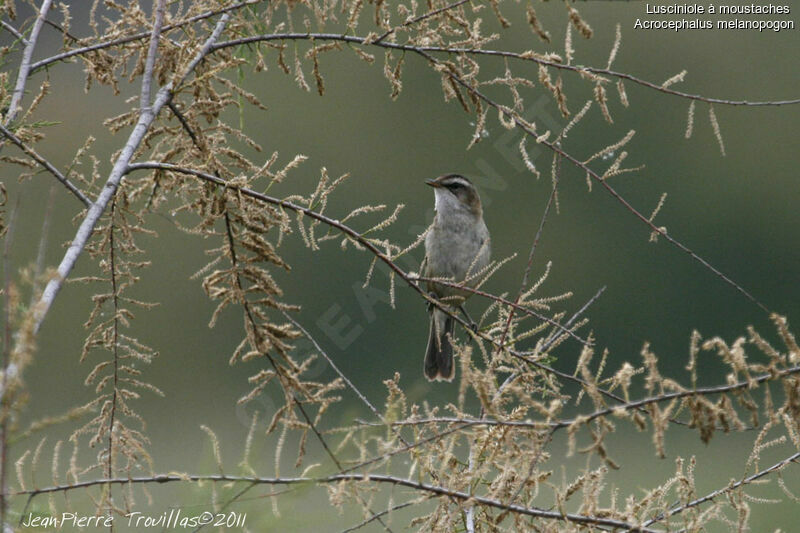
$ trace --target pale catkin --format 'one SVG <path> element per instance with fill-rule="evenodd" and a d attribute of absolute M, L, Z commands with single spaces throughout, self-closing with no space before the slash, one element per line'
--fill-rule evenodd
<path fill-rule="evenodd" d="M 725 147 L 719 124 L 715 113 L 713 105 L 709 105 L 709 117 L 715 137 L 717 140 L 720 150 L 722 156 L 726 155 L 725 151 Z"/>
<path fill-rule="evenodd" d="M 684 70 L 664 81 L 661 86 L 663 88 L 667 88 L 676 83 L 683 82 L 688 71 Z"/>
<path fill-rule="evenodd" d="M 613 63 L 616 58 L 618 52 L 620 47 L 622 35 L 621 34 L 621 26 L 618 22 L 615 29 L 615 40 L 609 55 L 609 58 L 607 64 L 606 69 L 611 69 Z"/>
<path fill-rule="evenodd" d="M 524 163 L 526 167 L 530 172 L 536 176 L 537 180 L 542 176 L 539 171 L 531 160 L 527 151 L 526 145 L 528 137 L 524 135 L 520 141 L 519 148 Z"/>
<path fill-rule="evenodd" d="M 686 129 L 684 135 L 685 139 L 690 139 L 692 135 L 693 131 L 694 122 L 695 100 L 691 100 L 688 110 L 687 123 Z"/>
<path fill-rule="evenodd" d="M 535 10 L 532 4 L 529 3 L 526 8 L 526 13 L 528 22 L 533 32 L 544 42 L 549 43 L 551 38 L 549 32 L 545 31 L 542 27 L 538 18 Z"/>
<path fill-rule="evenodd" d="M 629 102 L 626 90 L 625 91 L 625 86 L 622 80 L 618 80 L 616 84 L 617 90 L 619 96 L 620 102 L 625 108 L 629 107 Z"/>
<path fill-rule="evenodd" d="M 564 127 L 559 136 L 559 138 L 566 138 L 570 130 L 582 120 L 585 116 L 591 107 L 593 102 L 592 100 L 587 100 L 586 102 L 579 112 L 575 114 L 568 124 Z"/>

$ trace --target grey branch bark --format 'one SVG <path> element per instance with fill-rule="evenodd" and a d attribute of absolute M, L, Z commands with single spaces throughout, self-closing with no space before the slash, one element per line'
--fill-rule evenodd
<path fill-rule="evenodd" d="M 20 40 L 23 44 L 27 46 L 29 41 L 11 25 L 4 21 L 0 19 L 0 25 L 10 33 L 16 38 Z"/>
<path fill-rule="evenodd" d="M 166 5 L 166 0 L 157 0 L 157 4 L 154 0 L 155 15 L 153 27 L 147 56 L 144 71 L 141 88 L 140 107 L 143 113 L 150 108 L 150 103 L 151 87 L 161 31 Z"/>
<path fill-rule="evenodd" d="M 21 101 L 24 95 L 25 87 L 31 68 L 33 52 L 37 42 L 39 33 L 52 3 L 52 0 L 44 0 L 41 6 L 27 43 L 24 49 L 16 82 L 13 92 L 8 112 L 3 120 L 3 125 L 8 125 L 13 121 L 19 110 Z"/>

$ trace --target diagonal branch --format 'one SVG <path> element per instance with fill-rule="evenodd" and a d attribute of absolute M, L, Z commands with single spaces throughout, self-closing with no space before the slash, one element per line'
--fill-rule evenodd
<path fill-rule="evenodd" d="M 455 8 L 465 3 L 470 0 L 457 0 L 445 6 L 425 13 L 407 21 L 398 26 L 391 28 L 377 38 L 372 44 L 380 44 L 385 39 L 394 33 L 399 29 L 409 27 L 417 23 Z"/>
<path fill-rule="evenodd" d="M 295 319 L 285 311 L 281 309 L 281 312 L 287 320 L 291 322 L 314 346 L 318 352 L 328 363 L 336 373 L 382 423 L 384 426 L 391 427 L 391 425 L 366 397 L 337 366 L 330 357 L 304 327 Z M 410 444 L 402 436 L 399 432 L 394 433 L 402 443 L 407 446 Z"/>
<path fill-rule="evenodd" d="M 31 63 L 34 49 L 37 43 L 39 34 L 52 3 L 52 0 L 43 0 L 38 14 L 23 52 L 16 82 L 7 113 L 3 120 L 3 125 L 8 125 L 14 120 L 20 108 L 20 104 L 25 92 L 25 88 L 31 69 Z"/>
<path fill-rule="evenodd" d="M 5 29 L 26 46 L 30 43 L 18 30 L 8 23 L 3 20 L 0 20 L 0 25 Z"/>
<path fill-rule="evenodd" d="M 791 463 L 798 463 L 800 460 L 800 451 L 790 456 L 769 467 L 743 479 L 735 483 L 731 483 L 700 498 L 691 501 L 685 504 L 674 506 L 665 514 L 661 514 L 643 523 L 645 527 L 680 513 L 688 509 L 695 507 L 712 500 L 717 497 L 725 495 L 741 487 L 749 484 L 776 471 L 780 471 Z"/>
<path fill-rule="evenodd" d="M 154 0 L 155 16 L 152 32 L 141 85 L 140 106 L 143 113 L 150 106 L 151 87 L 156 58 L 158 54 L 158 47 L 166 6 L 166 0 L 158 0 L 156 5 Z"/>
<path fill-rule="evenodd" d="M 556 172 L 553 177 L 553 186 L 544 210 L 530 250 L 528 260 L 518 292 L 516 297 L 513 303 L 518 304 L 529 281 L 529 277 L 532 266 L 535 253 L 552 205 L 557 195 L 560 165 L 560 158 L 556 168 Z M 509 313 L 501 336 L 500 343 L 501 347 L 497 351 L 501 351 L 504 344 L 512 322 L 514 314 L 514 308 Z"/>
<path fill-rule="evenodd" d="M 362 528 L 383 516 L 404 508 L 421 503 L 424 499 L 418 499 L 394 505 L 387 509 L 373 515 L 359 523 L 344 530 L 340 533 L 350 533 Z"/>
<path fill-rule="evenodd" d="M 536 318 L 553 326 L 559 330 L 561 334 L 566 334 L 572 337 L 582 344 L 591 347 L 593 343 L 575 334 L 571 329 L 548 317 L 518 303 L 519 298 L 515 301 L 511 301 L 503 297 L 488 293 L 479 289 L 472 288 L 462 283 L 458 283 L 439 278 L 421 277 L 416 277 L 416 281 L 430 281 L 444 286 L 451 287 L 483 297 L 488 298 L 511 308 L 512 312 L 515 310 L 523 314 Z M 501 352 L 504 344 L 505 335 L 504 335 L 500 342 L 499 349 Z"/>
<path fill-rule="evenodd" d="M 522 428 L 537 430 L 548 429 L 553 431 L 569 427 L 575 424 L 586 424 L 598 418 L 614 415 L 620 412 L 638 410 L 649 405 L 695 396 L 708 396 L 728 393 L 750 388 L 755 383 L 759 384 L 795 374 L 800 374 L 800 366 L 792 366 L 785 369 L 764 374 L 757 376 L 751 380 L 744 380 L 731 384 L 685 390 L 662 394 L 620 404 L 610 408 L 600 409 L 586 415 L 580 415 L 575 418 L 548 422 L 542 421 L 502 420 L 486 418 L 436 417 L 400 420 L 391 424 L 400 427 L 427 424 L 461 424 L 473 426 L 502 426 Z M 361 425 L 373 426 L 379 424 L 359 421 Z"/>
<path fill-rule="evenodd" d="M 65 176 L 53 165 L 48 161 L 37 153 L 34 149 L 28 146 L 20 139 L 5 127 L 0 124 L 0 132 L 14 144 L 48 171 L 59 181 L 80 201 L 87 207 L 91 207 L 92 201 L 81 191 Z"/>
<path fill-rule="evenodd" d="M 116 160 L 105 185 L 96 200 L 89 209 L 74 238 L 57 269 L 57 276 L 47 284 L 35 311 L 35 332 L 39 330 L 44 319 L 65 280 L 75 265 L 95 227 L 117 189 L 130 161 L 161 109 L 172 97 L 173 82 L 169 82 L 158 91 L 153 105 L 142 110 L 138 121 Z M 179 86 L 193 71 L 196 66 L 209 52 L 213 44 L 220 36 L 230 16 L 226 13 L 220 19 L 212 33 L 175 85 Z"/>
<path fill-rule="evenodd" d="M 332 219 L 311 209 L 303 207 L 292 202 L 265 195 L 249 189 L 232 185 L 220 177 L 196 170 L 168 163 L 153 162 L 131 163 L 124 172 L 146 169 L 161 169 L 191 175 L 227 188 L 238 191 L 246 196 L 268 203 L 298 212 L 338 230 L 356 241 L 367 249 L 390 268 L 404 281 L 430 303 L 451 316 L 464 327 L 471 328 L 462 318 L 452 312 L 449 306 L 430 296 L 416 283 L 420 278 L 412 277 L 381 251 L 370 241 L 358 232 L 337 220 Z M 564 332 L 576 338 L 583 344 L 588 343 L 557 322 L 503 298 L 479 290 L 437 279 L 437 283 L 450 284 L 482 296 L 496 300 L 503 304 L 517 307 L 519 311 L 535 316 L 540 319 L 553 325 Z M 483 339 L 497 346 L 498 342 L 482 334 L 477 335 Z M 511 351 L 512 354 L 518 355 L 518 352 Z M 522 356 L 526 360 L 530 359 Z"/>

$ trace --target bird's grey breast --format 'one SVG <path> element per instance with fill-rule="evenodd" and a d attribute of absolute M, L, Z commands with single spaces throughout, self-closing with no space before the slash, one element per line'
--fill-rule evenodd
<path fill-rule="evenodd" d="M 476 221 L 473 214 L 463 213 L 452 213 L 446 217 L 436 216 L 434 223 L 426 238 L 425 244 L 427 260 L 426 276 L 450 278 L 457 283 L 479 272 L 489 263 L 490 253 L 490 242 L 488 230 L 482 219 Z M 428 288 L 441 296 L 460 292 L 439 285 L 428 283 Z M 470 285 L 474 285 L 478 280 L 470 280 Z"/>

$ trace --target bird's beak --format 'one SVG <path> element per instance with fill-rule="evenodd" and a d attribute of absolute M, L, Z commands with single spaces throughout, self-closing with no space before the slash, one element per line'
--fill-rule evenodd
<path fill-rule="evenodd" d="M 435 188 L 439 188 L 441 187 L 440 183 L 433 179 L 428 179 L 424 182 L 428 185 Z"/>

